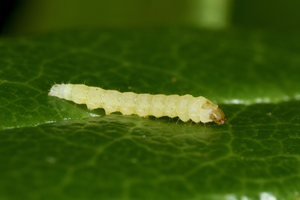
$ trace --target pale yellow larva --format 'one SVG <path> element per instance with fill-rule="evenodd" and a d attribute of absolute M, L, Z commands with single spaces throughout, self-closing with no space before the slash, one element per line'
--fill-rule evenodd
<path fill-rule="evenodd" d="M 142 117 L 146 117 L 150 115 L 157 117 L 167 116 L 172 118 L 178 116 L 182 121 L 186 122 L 190 119 L 198 124 L 200 122 L 205 123 L 214 121 L 218 124 L 223 124 L 226 120 L 223 111 L 218 106 L 218 105 L 201 96 L 199 97 L 194 97 L 188 94 L 183 96 L 175 95 L 164 95 L 160 94 L 156 95 L 144 94 L 136 94 L 132 92 L 126 92 L 122 93 L 115 90 L 107 90 L 97 87 L 91 87 L 81 84 L 55 84 L 51 89 L 49 93 L 50 96 L 54 96 L 68 100 L 70 100 L 78 104 L 86 104 L 89 109 L 104 108 L 107 115 L 108 114 L 118 111 L 125 115 L 137 114 Z"/>

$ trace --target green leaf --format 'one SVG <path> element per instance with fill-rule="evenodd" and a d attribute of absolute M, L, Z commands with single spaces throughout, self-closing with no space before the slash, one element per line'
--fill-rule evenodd
<path fill-rule="evenodd" d="M 295 199 L 299 197 L 300 187 L 299 104 L 300 91 L 298 66 L 300 65 L 298 36 L 288 35 L 279 35 L 256 31 L 231 30 L 214 32 L 187 28 L 181 29 L 107 30 L 71 31 L 38 36 L 7 38 L 0 39 L 0 199 L 163 199 L 240 199 L 244 198 L 261 199 L 274 196 L 278 199 Z M 124 116 L 116 112 L 107 116 L 101 108 L 89 112 L 85 106 L 47 95 L 52 85 L 60 82 L 94 86 L 121 91 L 132 91 L 137 93 L 166 94 L 191 94 L 195 96 L 204 96 L 217 103 L 225 112 L 227 121 L 224 125 L 184 123 L 167 117 L 143 119 L 136 115 Z"/>

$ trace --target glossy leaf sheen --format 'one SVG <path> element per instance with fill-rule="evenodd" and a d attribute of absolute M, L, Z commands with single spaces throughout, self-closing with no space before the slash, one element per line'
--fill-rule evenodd
<path fill-rule="evenodd" d="M 299 80 L 300 53 L 298 37 L 274 35 L 268 33 L 231 30 L 220 32 L 213 32 L 191 29 L 147 29 L 143 30 L 107 30 L 73 31 L 32 37 L 0 38 L 0 199 L 163 199 L 239 199 L 245 197 L 257 199 L 267 196 L 274 196 L 278 199 L 299 199 L 300 177 L 300 142 L 299 131 L 300 125 Z M 195 96 L 204 96 L 220 105 L 227 117 L 227 123 L 219 126 L 213 123 L 203 124 L 185 123 L 165 117 L 157 119 L 153 117 L 144 119 L 135 115 L 125 116 L 117 113 L 106 116 L 102 109 L 90 111 L 83 105 L 79 105 L 47 95 L 49 89 L 56 82 L 84 83 L 91 86 L 98 86 L 108 89 L 156 94 L 191 94 Z"/>

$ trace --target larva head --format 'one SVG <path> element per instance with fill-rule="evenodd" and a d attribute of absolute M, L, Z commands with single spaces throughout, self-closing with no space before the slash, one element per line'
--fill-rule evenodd
<path fill-rule="evenodd" d="M 221 125 L 219 124 L 224 124 L 226 120 L 224 112 L 219 108 L 218 107 L 216 108 L 211 111 L 210 118 L 212 120 L 218 124 Z"/>
<path fill-rule="evenodd" d="M 213 121 L 217 123 L 218 124 L 224 124 L 225 122 L 226 121 L 224 112 L 219 108 L 218 109 L 218 105 L 203 97 L 198 97 L 202 103 L 203 103 L 201 107 L 200 114 L 201 122 L 205 123 Z"/>

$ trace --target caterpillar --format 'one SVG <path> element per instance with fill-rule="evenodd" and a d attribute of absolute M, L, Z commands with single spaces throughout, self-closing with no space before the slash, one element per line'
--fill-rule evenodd
<path fill-rule="evenodd" d="M 138 94 L 131 92 L 126 92 L 122 93 L 115 90 L 107 90 L 97 87 L 92 87 L 81 84 L 54 84 L 50 90 L 48 96 L 55 96 L 63 99 L 70 100 L 78 104 L 86 104 L 88 109 L 91 110 L 98 108 L 104 108 L 107 115 L 113 112 L 119 111 L 124 115 L 136 114 L 142 117 L 146 117 L 150 115 L 157 117 L 167 116 L 171 118 L 177 117 L 184 122 L 190 121 L 190 119 L 196 123 L 200 122 L 205 123 L 214 121 L 218 124 L 222 124 L 226 121 L 224 113 L 217 105 L 204 97 L 203 96 L 195 97 L 189 94 L 181 96 L 177 95 L 168 95 L 159 94 L 155 95 L 147 94 Z"/>

